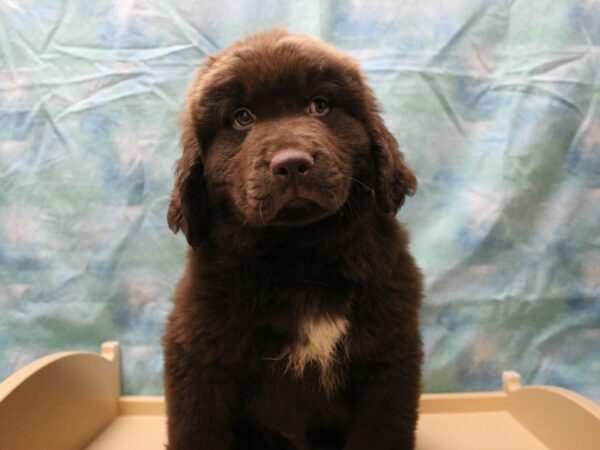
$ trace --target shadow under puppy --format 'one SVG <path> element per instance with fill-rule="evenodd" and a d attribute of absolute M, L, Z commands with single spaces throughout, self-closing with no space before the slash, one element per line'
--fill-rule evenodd
<path fill-rule="evenodd" d="M 184 274 L 177 287 L 164 341 L 169 450 L 346 448 L 350 449 L 410 449 L 414 447 L 422 351 L 417 315 L 422 295 L 422 277 L 408 249 L 408 235 L 394 217 L 407 195 L 412 195 L 418 183 L 380 117 L 376 100 L 354 61 L 332 47 L 310 38 L 276 30 L 249 37 L 207 59 L 190 88 L 183 120 L 182 153 L 167 219 L 173 232 L 182 229 L 190 245 Z"/>

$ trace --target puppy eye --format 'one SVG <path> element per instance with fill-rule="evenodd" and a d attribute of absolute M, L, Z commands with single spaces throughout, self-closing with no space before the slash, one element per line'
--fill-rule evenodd
<path fill-rule="evenodd" d="M 330 105 L 329 101 L 321 97 L 316 97 L 309 103 L 308 110 L 309 114 L 316 116 L 323 116 L 328 113 L 330 109 Z"/>
<path fill-rule="evenodd" d="M 253 115 L 249 109 L 245 108 L 239 108 L 234 112 L 233 119 L 233 127 L 239 130 L 243 130 L 249 127 L 253 123 L 255 119 Z"/>

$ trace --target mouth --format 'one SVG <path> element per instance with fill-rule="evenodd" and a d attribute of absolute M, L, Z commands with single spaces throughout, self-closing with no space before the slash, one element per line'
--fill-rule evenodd
<path fill-rule="evenodd" d="M 253 201 L 238 210 L 242 219 L 251 226 L 262 227 L 278 226 L 287 227 L 299 227 L 312 224 L 336 213 L 342 206 L 347 196 L 347 189 L 343 186 L 334 185 L 322 186 L 312 186 L 305 184 L 289 186 L 279 190 L 274 189 L 265 196 L 261 198 L 254 197 Z"/>
<path fill-rule="evenodd" d="M 317 221 L 332 213 L 312 200 L 296 197 L 282 205 L 270 222 L 271 225 L 296 226 L 306 225 Z"/>

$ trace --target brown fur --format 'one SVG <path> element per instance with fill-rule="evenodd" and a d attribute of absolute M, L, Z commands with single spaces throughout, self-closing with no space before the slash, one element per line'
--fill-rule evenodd
<path fill-rule="evenodd" d="M 248 38 L 209 58 L 191 86 L 183 121 L 182 156 L 179 161 L 168 219 L 172 231 L 182 229 L 190 245 L 185 272 L 177 287 L 164 341 L 169 450 L 349 448 L 353 449 L 413 449 L 420 386 L 421 342 L 418 327 L 418 311 L 422 295 L 421 275 L 408 251 L 408 235 L 394 217 L 407 195 L 413 195 L 417 182 L 379 114 L 378 107 L 355 62 L 332 47 L 307 37 L 276 30 Z M 315 163 L 299 182 L 282 182 L 271 168 L 273 157 L 287 148 L 310 156 Z M 235 128 L 233 114 L 238 107 L 247 107 L 256 119 L 247 129 Z M 330 110 L 319 117 L 307 107 L 316 96 L 328 99 Z"/>

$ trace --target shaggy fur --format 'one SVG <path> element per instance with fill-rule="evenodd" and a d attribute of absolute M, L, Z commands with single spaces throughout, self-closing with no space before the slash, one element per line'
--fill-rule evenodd
<path fill-rule="evenodd" d="M 421 275 L 409 253 L 407 233 L 394 217 L 406 197 L 416 191 L 416 180 L 379 115 L 378 106 L 355 61 L 331 47 L 310 38 L 277 30 L 250 37 L 207 59 L 191 87 L 183 120 L 182 151 L 167 219 L 173 232 L 182 229 L 190 245 L 184 274 L 176 290 L 164 341 L 169 450 L 270 449 L 413 449 L 419 393 L 422 349 L 418 326 L 418 311 L 422 295 Z"/>

